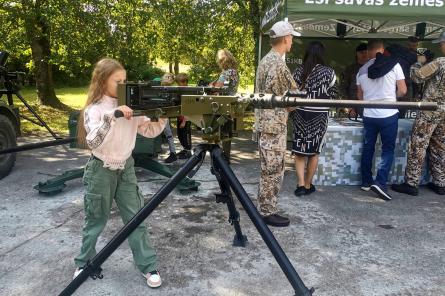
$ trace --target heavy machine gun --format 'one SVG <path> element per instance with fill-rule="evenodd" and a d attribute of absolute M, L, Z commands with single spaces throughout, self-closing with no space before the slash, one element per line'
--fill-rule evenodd
<path fill-rule="evenodd" d="M 0 51 L 0 147 L 5 150 L 10 149 L 14 149 L 16 146 L 16 138 L 20 133 L 20 119 L 22 118 L 40 126 L 45 127 L 52 136 L 56 139 L 60 139 L 49 127 L 45 122 L 27 102 L 23 97 L 20 92 L 22 86 L 25 73 L 21 72 L 13 72 L 8 70 L 6 64 L 9 54 L 4 51 Z M 8 175 L 15 163 L 15 154 L 11 153 L 12 154 L 0 156 L 0 179 Z M 14 103 L 14 97 L 18 98 L 33 116 L 34 118 L 26 116 L 20 112 L 18 107 Z M 5 95 L 6 99 L 2 100 Z"/>
<path fill-rule="evenodd" d="M 60 139 L 60 137 L 55 134 L 46 123 L 27 102 L 20 93 L 23 81 L 24 72 L 9 72 L 5 65 L 9 54 L 3 51 L 0 51 L 0 98 L 4 95 L 6 95 L 9 105 L 13 106 L 13 96 L 15 96 L 21 101 L 37 120 L 37 121 L 31 118 L 24 115 L 20 115 L 20 117 L 44 128 L 56 139 Z"/>
<path fill-rule="evenodd" d="M 252 94 L 229 96 L 217 88 L 184 87 L 175 89 L 175 87 L 152 87 L 159 95 L 153 96 L 144 84 L 129 84 L 119 84 L 118 89 L 118 95 L 119 105 L 126 105 L 135 110 L 134 115 L 145 115 L 153 119 L 161 117 L 173 117 L 181 115 L 185 116 L 200 129 L 202 139 L 208 143 L 221 144 L 227 158 L 230 152 L 230 141 L 236 132 L 243 129 L 243 119 L 246 108 L 250 106 L 260 109 L 289 108 L 302 106 L 315 107 L 334 107 L 338 108 L 353 107 L 363 107 L 389 109 L 397 108 L 402 109 L 411 109 L 434 110 L 441 107 L 435 103 L 427 102 L 401 102 L 369 101 L 333 100 L 307 99 L 306 92 L 291 92 L 283 96 L 277 96 L 270 94 Z M 181 91 L 182 96 L 175 96 L 175 91 Z M 200 94 L 193 92 L 202 89 Z"/>
<path fill-rule="evenodd" d="M 12 92 L 20 89 L 21 83 L 24 73 L 22 72 L 11 72 L 7 70 L 6 64 L 9 54 L 6 52 L 0 52 L 0 88 L 6 90 L 12 91 Z"/>

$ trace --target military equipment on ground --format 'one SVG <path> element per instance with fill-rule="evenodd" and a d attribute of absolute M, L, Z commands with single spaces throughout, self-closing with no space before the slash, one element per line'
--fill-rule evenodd
<path fill-rule="evenodd" d="M 20 90 L 22 82 L 23 72 L 14 72 L 8 71 L 6 64 L 9 54 L 3 51 L 0 51 L 0 150 L 3 150 L 16 147 L 17 143 L 16 137 L 20 135 L 20 117 L 33 123 L 46 128 L 54 138 L 58 138 L 56 134 L 52 131 L 39 115 L 33 109 L 20 94 Z M 8 175 L 12 169 L 14 165 L 16 157 L 14 153 L 3 154 L 5 155 L 0 155 L 0 179 Z M 13 97 L 17 97 L 33 115 L 37 120 L 26 116 L 20 113 L 18 107 L 14 105 Z M 2 100 L 3 96 L 5 96 L 7 100 Z"/>

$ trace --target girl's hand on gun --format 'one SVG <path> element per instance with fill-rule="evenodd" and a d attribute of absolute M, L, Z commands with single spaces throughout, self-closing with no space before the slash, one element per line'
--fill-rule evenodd
<path fill-rule="evenodd" d="M 118 107 L 117 110 L 119 110 L 123 113 L 125 118 L 128 120 L 130 120 L 133 114 L 133 110 L 127 106 L 126 105 L 122 105 Z"/>

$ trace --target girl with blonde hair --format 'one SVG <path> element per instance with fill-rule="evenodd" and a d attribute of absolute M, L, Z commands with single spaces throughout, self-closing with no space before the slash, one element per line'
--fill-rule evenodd
<path fill-rule="evenodd" d="M 118 106 L 117 93 L 117 85 L 126 81 L 126 72 L 123 66 L 115 59 L 103 58 L 95 65 L 88 93 L 88 98 L 80 117 L 78 129 L 78 141 L 88 146 L 92 154 L 86 165 L 83 180 L 86 187 L 86 192 L 84 197 L 85 217 L 82 244 L 80 253 L 74 260 L 77 267 L 73 277 L 77 277 L 89 259 L 96 255 L 96 243 L 108 220 L 113 199 L 114 199 L 119 209 L 123 222 L 127 223 L 144 205 L 143 195 L 138 187 L 134 167 L 134 161 L 131 155 L 135 145 L 137 133 L 150 138 L 158 136 L 164 128 L 165 120 L 160 118 L 158 122 L 152 122 L 146 117 L 132 117 L 133 111 L 127 106 Z M 135 264 L 145 278 L 148 286 L 154 288 L 161 286 L 161 279 L 157 267 L 157 257 L 155 251 L 151 245 L 144 225 L 140 225 L 128 238 L 129 244 L 132 251 Z M 114 114 L 116 110 L 122 111 L 124 118 L 116 118 Z"/>
<path fill-rule="evenodd" d="M 222 71 L 219 76 L 217 80 L 211 83 L 210 85 L 216 87 L 220 87 L 227 86 L 229 89 L 229 94 L 233 95 L 237 93 L 239 82 L 239 77 L 237 69 L 237 63 L 231 52 L 226 49 L 219 49 L 216 56 L 216 61 L 218 65 Z"/>

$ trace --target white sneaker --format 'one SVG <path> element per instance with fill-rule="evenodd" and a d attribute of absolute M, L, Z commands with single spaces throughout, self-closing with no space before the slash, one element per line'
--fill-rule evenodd
<path fill-rule="evenodd" d="M 159 272 L 156 269 L 155 271 L 147 273 L 145 276 L 143 273 L 144 278 L 146 278 L 147 284 L 149 287 L 153 288 L 157 288 L 161 286 L 162 282 Z"/>
<path fill-rule="evenodd" d="M 367 192 L 371 190 L 371 187 L 369 186 L 363 185 L 365 186 L 361 186 L 360 189 Z"/>
<path fill-rule="evenodd" d="M 83 269 L 79 268 L 76 268 L 75 273 L 74 271 L 73 279 L 74 279 L 81 273 Z"/>

